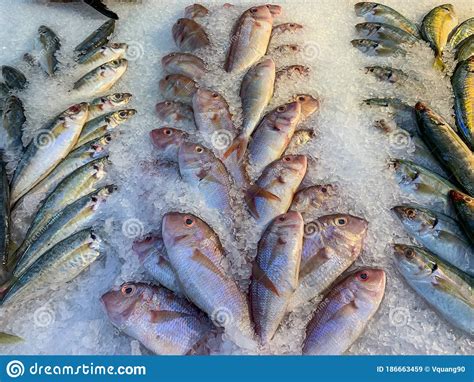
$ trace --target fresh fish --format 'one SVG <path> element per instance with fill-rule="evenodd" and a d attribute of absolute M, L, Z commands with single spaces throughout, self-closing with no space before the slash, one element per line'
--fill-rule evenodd
<path fill-rule="evenodd" d="M 88 121 L 92 120 L 100 115 L 113 110 L 119 107 L 123 107 L 129 103 L 133 95 L 129 93 L 114 93 L 104 96 L 98 97 L 93 100 L 89 103 L 89 110 Z"/>
<path fill-rule="evenodd" d="M 86 195 L 93 192 L 98 183 L 105 177 L 106 173 L 105 168 L 108 162 L 108 157 L 103 157 L 90 162 L 79 168 L 69 175 L 57 185 L 52 193 L 43 201 L 32 222 L 27 232 L 24 244 L 20 248 L 26 249 L 34 240 L 38 233 L 51 218 L 63 209 L 77 200 Z"/>
<path fill-rule="evenodd" d="M 396 98 L 370 98 L 363 101 L 366 105 L 377 107 L 385 108 L 386 110 L 393 119 L 398 127 L 406 131 L 412 135 L 418 134 L 418 129 L 417 116 L 415 108 Z"/>
<path fill-rule="evenodd" d="M 197 128 L 202 134 L 204 139 L 215 154 L 224 164 L 232 177 L 241 188 L 245 189 L 250 181 L 244 167 L 243 163 L 237 157 L 237 155 L 228 155 L 228 149 L 237 131 L 234 126 L 231 114 L 229 110 L 229 106 L 226 101 L 219 93 L 204 89 L 198 89 L 193 97 L 193 103 L 194 117 Z"/>
<path fill-rule="evenodd" d="M 282 68 L 277 71 L 275 76 L 275 80 L 276 82 L 280 81 L 283 77 L 289 78 L 290 79 L 296 77 L 298 78 L 310 76 L 311 70 L 309 67 L 302 65 L 291 65 Z"/>
<path fill-rule="evenodd" d="M 377 79 L 383 82 L 387 82 L 392 84 L 401 83 L 406 83 L 409 79 L 408 75 L 401 70 L 390 67 L 384 66 L 369 66 L 364 69 L 366 69 L 366 73 L 370 73 L 374 75 Z"/>
<path fill-rule="evenodd" d="M 57 55 L 61 47 L 61 43 L 59 38 L 56 33 L 46 26 L 43 25 L 39 27 L 37 39 L 35 41 L 35 50 L 40 53 L 37 59 L 42 69 L 50 76 L 54 75 L 58 68 L 59 62 L 57 58 Z"/>
<path fill-rule="evenodd" d="M 10 91 L 10 89 L 5 83 L 1 82 L 0 83 L 0 114 L 1 116 L 4 107 L 4 103 L 6 99 L 9 95 Z"/>
<path fill-rule="evenodd" d="M 15 96 L 12 95 L 5 99 L 2 119 L 5 140 L 4 146 L 0 148 L 4 150 L 9 155 L 20 157 L 24 149 L 22 140 L 23 132 L 23 127 L 26 120 L 22 101 Z"/>
<path fill-rule="evenodd" d="M 169 74 L 159 81 L 159 88 L 162 95 L 166 98 L 171 100 L 176 101 L 182 102 L 187 104 L 191 104 L 193 96 L 198 89 L 197 83 L 190 78 L 179 74 Z"/>
<path fill-rule="evenodd" d="M 263 57 L 266 53 L 271 37 L 273 22 L 273 18 L 281 13 L 281 7 L 274 5 L 263 5 L 261 6 L 253 7 L 244 12 L 235 24 L 231 39 L 231 44 L 228 53 L 224 69 L 228 72 L 242 72 L 248 69 Z"/>
<path fill-rule="evenodd" d="M 11 182 L 11 205 L 13 205 L 25 194 L 49 174 L 67 155 L 75 145 L 88 115 L 88 103 L 80 103 L 72 106 L 55 118 L 52 122 L 47 124 L 45 128 L 41 129 L 37 135 L 27 147 L 17 167 Z"/>
<path fill-rule="evenodd" d="M 264 170 L 253 186 L 247 191 L 245 199 L 251 213 L 258 223 L 258 227 L 263 231 L 267 224 L 277 216 L 281 214 L 286 213 L 291 205 L 294 195 L 306 173 L 307 165 L 307 158 L 303 155 L 288 155 L 271 163 Z"/>
<path fill-rule="evenodd" d="M 210 332 L 212 325 L 202 312 L 184 298 L 180 298 L 164 288 L 140 283 L 125 283 L 117 290 L 112 290 L 102 295 L 102 301 L 106 309 L 108 317 L 114 326 L 128 335 L 142 343 L 146 348 L 158 355 L 185 355 L 192 351 Z"/>
<path fill-rule="evenodd" d="M 296 152 L 301 148 L 303 147 L 312 140 L 315 136 L 315 134 L 313 130 L 307 129 L 298 129 L 300 130 L 296 130 L 288 146 L 285 151 L 285 154 L 292 154 Z"/>
<path fill-rule="evenodd" d="M 101 188 L 83 197 L 71 204 L 51 218 L 38 233 L 35 241 L 22 254 L 17 250 L 9 260 L 9 269 L 13 269 L 14 276 L 18 278 L 49 249 L 72 234 L 89 226 L 95 221 L 95 212 L 106 200 L 116 188 L 110 185 Z"/>
<path fill-rule="evenodd" d="M 113 111 L 103 115 L 101 115 L 87 122 L 84 126 L 81 133 L 79 138 L 75 146 L 76 148 L 105 135 L 106 134 L 128 120 L 138 112 L 134 109 L 122 109 L 124 110 Z"/>
<path fill-rule="evenodd" d="M 240 97 L 242 102 L 243 116 L 243 123 L 241 132 L 238 137 L 234 140 L 225 155 L 229 156 L 232 152 L 236 151 L 238 161 L 242 160 L 246 151 L 249 139 L 251 135 L 261 118 L 263 112 L 272 98 L 274 90 L 275 76 L 275 64 L 271 57 L 262 61 L 249 69 L 242 81 L 240 92 Z"/>
<path fill-rule="evenodd" d="M 469 194 L 474 195 L 474 154 L 443 118 L 437 114 L 425 104 L 418 102 L 415 107 L 419 123 L 419 128 L 422 138 L 435 155 L 447 169 L 449 169 L 462 186 L 467 190 Z"/>
<path fill-rule="evenodd" d="M 406 154 L 408 148 L 411 160 L 418 165 L 422 166 L 446 179 L 450 179 L 449 175 L 434 156 L 431 150 L 427 146 L 419 135 L 415 133 L 412 135 L 406 131 L 393 126 L 383 119 L 375 121 L 374 127 L 386 134 L 396 143 L 402 139 L 402 143 L 399 148 L 398 145 L 394 145 L 404 154 Z M 407 138 L 412 142 L 405 142 Z M 411 127 L 411 123 L 407 125 Z"/>
<path fill-rule="evenodd" d="M 321 185 L 314 185 L 300 190 L 294 195 L 290 210 L 300 212 L 304 218 L 325 210 L 328 204 L 338 196 L 338 186 L 331 184 L 325 184 Z"/>
<path fill-rule="evenodd" d="M 346 214 L 326 215 L 306 224 L 304 228 L 304 238 L 302 256 L 299 277 L 299 285 L 288 306 L 289 312 L 319 296 L 357 259 L 361 252 L 368 228 L 368 222 L 361 218 Z"/>
<path fill-rule="evenodd" d="M 468 60 L 470 57 L 474 56 L 474 35 L 471 35 L 471 36 L 462 41 L 462 42 L 457 49 L 455 57 L 457 61 L 461 62 L 462 61 Z"/>
<path fill-rule="evenodd" d="M 457 213 L 459 220 L 463 227 L 466 234 L 470 239 L 473 244 L 474 242 L 474 198 L 471 197 L 457 190 L 451 190 L 449 194 L 451 200 Z"/>
<path fill-rule="evenodd" d="M 171 125 L 178 124 L 184 124 L 188 126 L 194 126 L 194 118 L 193 111 L 192 107 L 186 104 L 180 102 L 170 101 L 164 101 L 157 104 L 155 108 L 158 116 L 163 122 Z"/>
<path fill-rule="evenodd" d="M 169 262 L 161 236 L 154 234 L 149 234 L 143 239 L 134 241 L 132 248 L 133 252 L 137 255 L 141 264 L 148 273 L 157 282 L 177 294 L 183 296 L 184 292 L 180 284 L 176 273 Z"/>
<path fill-rule="evenodd" d="M 389 44 L 405 44 L 412 45 L 420 40 L 412 34 L 403 30 L 399 28 L 388 24 L 371 22 L 363 22 L 355 25 L 356 31 L 361 37 L 383 42 Z"/>
<path fill-rule="evenodd" d="M 454 185 L 447 180 L 421 166 L 409 161 L 399 159 L 391 160 L 391 166 L 394 170 L 396 175 L 396 179 L 401 189 L 406 192 L 413 195 L 425 204 L 430 205 L 430 208 L 450 216 L 455 217 L 455 213 L 452 208 L 448 194 L 451 189 L 457 189 Z"/>
<path fill-rule="evenodd" d="M 463 41 L 474 34 L 474 17 L 473 17 L 466 20 L 457 26 L 451 33 L 449 37 L 449 45 L 455 48 Z"/>
<path fill-rule="evenodd" d="M 125 55 L 128 48 L 128 45 L 125 43 L 111 43 L 101 47 L 96 50 L 87 53 L 78 57 L 77 62 L 81 64 L 103 63 L 121 58 Z"/>
<path fill-rule="evenodd" d="M 208 206 L 228 216 L 231 209 L 230 195 L 231 183 L 230 177 L 224 164 L 208 149 L 198 144 L 187 142 L 183 142 L 179 148 L 178 154 L 179 172 L 183 180 L 198 191 L 205 201 Z"/>
<path fill-rule="evenodd" d="M 295 32 L 300 31 L 303 29 L 303 25 L 296 23 L 291 22 L 287 23 L 284 23 L 277 25 L 272 28 L 272 38 L 279 35 L 290 32 L 290 33 L 294 33 Z"/>
<path fill-rule="evenodd" d="M 404 227 L 413 237 L 430 251 L 434 253 L 444 260 L 455 266 L 459 269 L 471 275 L 474 275 L 474 248 L 459 226 L 457 221 L 443 214 L 420 207 L 412 205 L 405 205 L 392 208 L 395 213 L 402 223 Z"/>
<path fill-rule="evenodd" d="M 458 23 L 458 19 L 455 13 L 454 8 L 451 4 L 443 4 L 431 10 L 423 19 L 421 29 L 421 36 L 428 42 L 435 53 L 435 59 L 434 66 L 441 70 L 445 67 L 442 57 L 444 48 L 447 44 L 449 35 Z"/>
<path fill-rule="evenodd" d="M 407 51 L 396 45 L 383 43 L 383 42 L 366 39 L 355 39 L 350 42 L 355 48 L 369 56 L 374 56 L 385 57 L 389 56 L 398 55 L 405 56 Z"/>
<path fill-rule="evenodd" d="M 206 66 L 203 60 L 195 55 L 188 53 L 183 53 L 173 52 L 163 57 L 161 62 L 164 69 L 166 73 L 173 74 L 179 74 L 190 78 L 196 81 L 201 79 L 205 75 L 207 71 Z"/>
<path fill-rule="evenodd" d="M 163 127 L 165 128 L 155 129 L 150 132 L 150 137 L 153 144 L 155 148 L 157 148 L 162 157 L 169 160 L 177 162 L 178 160 L 178 153 L 180 145 L 187 140 L 188 134 L 181 130 L 168 127 Z"/>
<path fill-rule="evenodd" d="M 253 265 L 250 292 L 251 310 L 256 333 L 263 344 L 270 342 L 284 317 L 288 303 L 297 287 L 303 240 L 303 220 L 301 214 L 297 212 L 291 211 L 275 218 L 265 231 L 258 245 L 258 252 Z"/>
<path fill-rule="evenodd" d="M 107 44 L 111 34 L 114 32 L 115 26 L 115 20 L 109 20 L 102 24 L 99 28 L 93 32 L 83 41 L 75 47 L 74 51 L 78 56 L 83 55 L 95 51 L 101 47 Z"/>
<path fill-rule="evenodd" d="M 372 268 L 365 268 L 349 275 L 332 289 L 320 303 L 306 329 L 306 336 L 302 351 L 304 355 L 342 355 L 363 332 L 366 326 L 378 309 L 383 298 L 385 290 L 386 276 L 384 270 Z"/>
<path fill-rule="evenodd" d="M 245 347 L 253 336 L 249 315 L 249 308 L 245 296 L 239 289 L 235 282 L 228 274 L 223 265 L 225 258 L 224 251 L 217 235 L 205 222 L 193 215 L 173 212 L 164 216 L 162 226 L 162 236 L 171 265 L 176 271 L 186 296 L 209 316 L 216 326 L 223 327 L 228 335 L 238 344 Z"/>
<path fill-rule="evenodd" d="M 271 50 L 274 52 L 277 52 L 281 54 L 293 54 L 300 53 L 302 50 L 301 46 L 300 46 L 296 44 L 284 44 L 275 47 Z"/>
<path fill-rule="evenodd" d="M 385 5 L 373 2 L 360 2 L 354 5 L 356 16 L 364 17 L 367 22 L 376 22 L 388 24 L 399 28 L 417 37 L 419 36 L 419 31 L 416 25 L 398 12 L 391 8 Z"/>
<path fill-rule="evenodd" d="M 97 234 L 92 229 L 88 228 L 78 232 L 73 235 L 66 238 L 58 243 L 46 252 L 22 274 L 18 274 L 1 302 L 2 305 L 12 300 L 17 300 L 23 298 L 32 299 L 46 293 L 52 288 L 58 288 L 77 277 L 82 272 L 100 256 L 100 244 L 101 240 Z"/>
<path fill-rule="evenodd" d="M 461 62 L 456 68 L 451 81 L 455 98 L 454 105 L 456 121 L 460 134 L 468 146 L 472 151 L 474 148 L 474 56 L 465 61 Z"/>
<path fill-rule="evenodd" d="M 4 345 L 7 344 L 13 344 L 25 341 L 22 338 L 15 335 L 2 332 L 0 332 L 0 344 Z"/>
<path fill-rule="evenodd" d="M 180 50 L 187 51 L 194 51 L 205 47 L 209 45 L 210 41 L 208 36 L 201 25 L 196 22 L 192 19 L 186 18 L 180 18 L 175 23 L 172 28 L 172 32 L 173 38 L 177 46 Z"/>
<path fill-rule="evenodd" d="M 292 100 L 299 103 L 301 107 L 301 121 L 308 119 L 312 115 L 318 111 L 320 107 L 320 101 L 316 98 L 308 94 L 299 94 L 294 96 Z"/>
<path fill-rule="evenodd" d="M 10 89 L 21 90 L 25 88 L 27 84 L 27 80 L 24 74 L 17 69 L 13 67 L 4 65 L 2 68 L 2 75 L 6 85 Z"/>
<path fill-rule="evenodd" d="M 8 253 L 10 230 L 10 214 L 9 191 L 9 185 L 7 175 L 5 162 L 3 160 L 0 153 L 0 228 L 0 267 L 0 284 L 3 284 L 9 277 L 8 271 L 6 267 L 8 259 Z"/>
<path fill-rule="evenodd" d="M 87 73 L 74 83 L 73 89 L 77 91 L 83 92 L 89 95 L 94 95 L 108 91 L 123 75 L 126 71 L 128 66 L 128 61 L 122 57 L 121 59 L 113 60 L 103 64 Z"/>
<path fill-rule="evenodd" d="M 185 9 L 185 18 L 192 19 L 196 18 L 197 17 L 203 17 L 208 15 L 209 11 L 207 8 L 200 4 L 194 4 L 187 6 Z"/>
<path fill-rule="evenodd" d="M 474 322 L 472 318 L 474 315 L 474 297 L 472 289 L 474 284 L 474 279 L 466 275 L 444 262 L 438 257 L 422 248 L 400 244 L 396 244 L 392 247 L 396 265 L 399 271 L 409 285 L 432 307 L 453 325 L 471 335 L 474 331 Z"/>
<path fill-rule="evenodd" d="M 275 160 L 279 159 L 286 149 L 290 142 L 301 116 L 301 105 L 297 102 L 292 102 L 278 107 L 267 114 L 260 123 L 253 134 L 248 149 L 248 153 L 249 163 L 256 174 L 260 174 L 266 166 Z"/>
<path fill-rule="evenodd" d="M 40 182 L 25 195 L 24 197 L 40 199 L 40 195 L 48 196 L 57 185 L 69 175 L 79 168 L 97 159 L 105 157 L 108 153 L 107 146 L 110 142 L 112 138 L 108 134 L 85 144 L 70 152 L 63 161 L 60 162 L 49 175 Z M 15 214 L 12 211 L 12 216 Z"/>

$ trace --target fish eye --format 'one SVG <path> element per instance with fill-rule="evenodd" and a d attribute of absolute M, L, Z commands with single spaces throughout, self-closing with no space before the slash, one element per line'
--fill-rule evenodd
<path fill-rule="evenodd" d="M 127 112 L 125 111 L 121 111 L 120 113 L 119 111 L 119 116 L 123 118 L 127 116 Z"/>
<path fill-rule="evenodd" d="M 414 209 L 407 209 L 406 212 L 407 217 L 412 218 L 416 217 L 416 213 Z"/>
<path fill-rule="evenodd" d="M 411 248 L 407 248 L 405 251 L 405 257 L 410 260 L 414 258 L 415 256 L 415 251 Z"/>
<path fill-rule="evenodd" d="M 366 281 L 368 278 L 368 274 L 364 272 L 359 275 L 359 276 L 361 280 Z"/>
<path fill-rule="evenodd" d="M 290 23 L 289 26 L 293 28 L 294 26 L 295 28 L 295 24 L 294 23 Z"/>
<path fill-rule="evenodd" d="M 289 162 L 291 161 L 291 157 L 287 156 L 283 158 L 284 161 Z"/>
<path fill-rule="evenodd" d="M 186 226 L 190 227 L 193 226 L 194 222 L 194 220 L 188 217 L 188 218 L 185 219 L 185 222 Z"/>
<path fill-rule="evenodd" d="M 124 95 L 119 93 L 118 94 L 114 94 L 114 99 L 117 100 L 122 100 L 124 97 Z"/>
<path fill-rule="evenodd" d="M 105 138 L 106 142 L 110 142 L 112 139 L 113 138 L 109 135 L 105 136 Z"/>
<path fill-rule="evenodd" d="M 321 192 L 326 193 L 327 192 L 327 188 L 326 187 L 322 187 L 321 190 Z"/>
<path fill-rule="evenodd" d="M 259 10 L 256 8 L 252 8 L 251 7 L 250 12 L 255 13 Z"/>
<path fill-rule="evenodd" d="M 93 233 L 91 233 L 90 236 L 92 240 L 96 240 L 97 238 L 97 236 Z"/>
<path fill-rule="evenodd" d="M 165 80 L 169 80 L 170 78 L 170 77 L 168 74 L 165 78 Z"/>
<path fill-rule="evenodd" d="M 164 132 L 164 134 L 169 136 L 172 135 L 172 131 L 169 129 L 165 129 Z"/>
<path fill-rule="evenodd" d="M 347 220 L 348 219 L 340 217 L 342 218 L 337 218 L 335 222 L 336 225 L 339 226 L 345 226 L 347 224 Z"/>
<path fill-rule="evenodd" d="M 94 164 L 93 167 L 93 169 L 97 171 L 98 170 L 101 168 L 97 165 L 99 164 Z"/>
<path fill-rule="evenodd" d="M 286 106 L 282 105 L 283 106 L 279 106 L 277 109 L 278 112 L 284 112 L 286 110 Z"/>
<path fill-rule="evenodd" d="M 169 57 L 173 57 L 176 56 L 176 53 L 171 53 L 170 52 Z"/>
<path fill-rule="evenodd" d="M 178 20 L 176 23 L 176 25 L 180 25 L 181 24 L 181 20 Z"/>
<path fill-rule="evenodd" d="M 125 296 L 130 296 L 134 294 L 136 290 L 136 288 L 134 285 L 130 284 L 124 284 L 121 289 L 121 293 Z"/>
<path fill-rule="evenodd" d="M 147 235 L 144 239 L 145 242 L 148 242 L 152 240 L 152 236 L 151 235 Z"/>
<path fill-rule="evenodd" d="M 212 94 L 213 99 L 214 98 L 218 98 L 219 96 L 219 94 L 215 92 L 213 93 Z"/>
<path fill-rule="evenodd" d="M 280 220 L 282 222 L 286 220 L 287 219 L 283 216 L 279 218 L 279 222 Z"/>
<path fill-rule="evenodd" d="M 202 147 L 198 146 L 197 147 L 196 145 L 195 150 L 197 153 L 202 153 L 204 151 Z"/>
<path fill-rule="evenodd" d="M 91 199 L 93 202 L 97 202 L 98 199 L 97 196 L 92 196 Z"/>
<path fill-rule="evenodd" d="M 306 99 L 306 97 L 304 96 L 299 96 L 298 99 L 299 101 L 304 102 Z"/>

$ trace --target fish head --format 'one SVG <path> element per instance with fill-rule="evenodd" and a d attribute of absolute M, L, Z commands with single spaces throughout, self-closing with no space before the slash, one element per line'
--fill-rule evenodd
<path fill-rule="evenodd" d="M 59 119 L 64 122 L 65 126 L 80 124 L 82 124 L 86 121 L 88 114 L 89 104 L 85 102 L 80 103 L 71 106 L 62 113 Z"/>
<path fill-rule="evenodd" d="M 106 151 L 106 146 L 111 142 L 112 138 L 111 134 L 107 134 L 90 143 L 90 145 L 88 151 L 90 154 L 92 158 L 101 157 Z"/>
<path fill-rule="evenodd" d="M 471 209 L 474 209 L 474 198 L 471 197 L 457 190 L 450 190 L 449 195 L 454 205 L 461 206 L 465 205 L 470 206 Z"/>
<path fill-rule="evenodd" d="M 279 171 L 284 181 L 290 182 L 297 178 L 303 178 L 306 173 L 307 167 L 307 157 L 304 155 L 286 155 L 276 162 L 277 172 Z"/>
<path fill-rule="evenodd" d="M 364 53 L 368 53 L 376 49 L 380 44 L 377 42 L 373 40 L 363 39 L 355 39 L 351 41 L 352 45 L 359 50 Z"/>
<path fill-rule="evenodd" d="M 407 161 L 398 159 L 390 160 L 390 167 L 394 169 L 395 173 L 400 184 L 408 185 L 413 183 L 419 177 L 420 173 L 416 168 Z"/>
<path fill-rule="evenodd" d="M 96 211 L 102 204 L 104 204 L 110 195 L 117 190 L 117 186 L 113 185 L 108 185 L 103 187 L 97 191 L 91 194 L 90 195 L 90 199 L 89 204 L 92 210 Z"/>
<path fill-rule="evenodd" d="M 191 34 L 201 29 L 201 26 L 193 20 L 192 19 L 184 18 L 179 18 L 175 23 L 172 28 L 172 34 L 175 41 L 181 41 L 187 34 Z"/>
<path fill-rule="evenodd" d="M 94 228 L 90 230 L 90 236 L 89 247 L 94 250 L 99 251 L 100 251 L 102 241 L 101 236 L 103 236 L 103 233 L 100 228 Z"/>
<path fill-rule="evenodd" d="M 155 249 L 162 241 L 161 239 L 161 235 L 155 232 L 150 232 L 142 238 L 135 240 L 132 245 L 132 250 L 137 256 L 142 263 Z"/>
<path fill-rule="evenodd" d="M 105 167 L 110 163 L 108 157 L 105 157 L 98 159 L 93 162 L 91 168 L 91 173 L 93 177 L 99 180 L 105 177 L 106 174 Z"/>
<path fill-rule="evenodd" d="M 271 57 L 267 57 L 260 61 L 255 67 L 258 72 L 265 72 L 269 71 L 274 73 L 276 70 L 276 66 L 274 61 Z"/>
<path fill-rule="evenodd" d="M 185 141 L 179 146 L 178 155 L 178 161 L 180 169 L 187 168 L 198 170 L 208 165 L 212 165 L 216 159 L 212 153 L 206 148 L 199 144 L 194 143 Z"/>
<path fill-rule="evenodd" d="M 289 103 L 282 105 L 273 110 L 271 118 L 274 120 L 273 124 L 277 130 L 285 132 L 288 128 L 296 123 L 300 119 L 301 115 L 301 106 L 299 102 L 294 101 Z"/>
<path fill-rule="evenodd" d="M 385 290 L 386 278 L 386 274 L 384 270 L 376 268 L 365 268 L 356 271 L 352 276 L 353 280 L 356 285 L 357 290 L 355 293 L 357 297 L 359 291 L 360 292 L 367 296 L 368 299 L 380 300 L 383 295 Z"/>
<path fill-rule="evenodd" d="M 119 110 L 112 113 L 108 116 L 109 120 L 109 125 L 112 121 L 112 125 L 118 125 L 125 122 L 126 121 L 136 114 L 138 112 L 134 109 L 121 109 L 123 110 Z"/>
<path fill-rule="evenodd" d="M 97 74 L 100 77 L 108 78 L 109 77 L 113 77 L 124 72 L 127 68 L 128 66 L 128 62 L 129 61 L 124 58 L 120 58 L 120 59 L 113 60 L 99 66 Z"/>
<path fill-rule="evenodd" d="M 294 101 L 298 102 L 300 105 L 301 109 L 301 113 L 304 118 L 308 118 L 311 115 L 319 110 L 320 106 L 320 101 L 314 97 L 310 95 L 306 94 L 299 94 L 294 97 Z"/>
<path fill-rule="evenodd" d="M 361 17 L 367 14 L 374 13 L 377 7 L 377 3 L 369 2 L 359 2 L 354 5 L 354 7 L 356 15 Z"/>
<path fill-rule="evenodd" d="M 435 264 L 432 260 L 422 248 L 403 244 L 393 244 L 391 247 L 392 254 L 397 267 L 402 274 L 412 279 L 417 278 L 422 278 L 432 273 Z"/>
<path fill-rule="evenodd" d="M 119 54 L 121 55 L 125 54 L 128 48 L 128 44 L 124 43 L 112 43 L 107 47 L 115 54 Z"/>
<path fill-rule="evenodd" d="M 193 246 L 196 244 L 208 239 L 212 236 L 210 227 L 200 219 L 193 215 L 189 214 L 174 212 L 165 214 L 163 218 L 162 227 L 162 233 L 163 241 L 167 249 L 177 246 Z"/>
<path fill-rule="evenodd" d="M 437 222 L 437 218 L 431 211 L 413 206 L 396 206 L 391 209 L 403 223 L 403 224 L 416 232 L 424 232 L 428 231 L 432 229 L 436 226 Z"/>
<path fill-rule="evenodd" d="M 166 67 L 173 63 L 178 57 L 179 57 L 180 53 L 172 52 L 162 58 L 161 62 L 163 67 Z"/>
<path fill-rule="evenodd" d="M 164 127 L 159 129 L 155 129 L 150 132 L 150 137 L 152 142 L 155 147 L 164 153 L 170 151 L 177 152 L 181 144 L 188 138 L 188 134 L 181 130 L 169 127 Z"/>
<path fill-rule="evenodd" d="M 270 12 L 272 16 L 272 17 L 276 17 L 280 15 L 281 15 L 282 11 L 282 7 L 278 5 L 272 4 L 266 4 L 265 6 L 267 7 Z"/>
<path fill-rule="evenodd" d="M 222 95 L 217 92 L 207 89 L 200 88 L 194 93 L 193 100 L 193 106 L 194 110 L 198 110 L 202 112 L 216 113 L 222 110 L 228 110 L 228 106 L 227 102 Z"/>
<path fill-rule="evenodd" d="M 378 23 L 370 22 L 363 22 L 365 23 L 360 23 L 355 25 L 355 27 L 358 33 L 364 34 L 365 36 L 369 36 L 381 29 L 382 25 Z"/>
<path fill-rule="evenodd" d="M 303 231 L 304 222 L 301 213 L 294 211 L 290 211 L 280 215 L 275 218 L 272 223 L 272 227 L 280 234 L 286 236 L 295 236 L 295 233 Z"/>
<path fill-rule="evenodd" d="M 321 204 L 337 195 L 338 189 L 337 185 L 329 184 L 320 185 L 312 186 L 299 192 L 294 196 L 293 201 L 296 205 L 309 207 L 310 206 L 317 208 L 320 207 Z"/>
<path fill-rule="evenodd" d="M 101 299 L 107 312 L 109 318 L 116 327 L 123 328 L 128 324 L 128 320 L 139 307 L 138 304 L 142 304 L 147 301 L 151 301 L 153 293 L 149 286 L 139 283 L 128 282 L 121 285 L 119 289 L 114 289 L 109 291 L 102 296 Z"/>
<path fill-rule="evenodd" d="M 132 94 L 128 93 L 115 93 L 102 98 L 104 98 L 104 103 L 108 102 L 110 105 L 116 107 L 128 104 L 132 98 Z"/>

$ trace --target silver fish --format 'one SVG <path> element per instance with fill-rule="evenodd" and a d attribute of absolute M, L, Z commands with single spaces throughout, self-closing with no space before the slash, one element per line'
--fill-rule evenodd
<path fill-rule="evenodd" d="M 412 45 L 420 40 L 412 34 L 392 25 L 382 23 L 370 22 L 363 22 L 365 23 L 360 23 L 355 26 L 356 30 L 361 37 L 383 42 L 390 44 L 407 44 Z"/>
<path fill-rule="evenodd" d="M 226 270 L 223 266 L 224 256 L 224 251 L 218 237 L 214 232 L 205 222 L 193 215 L 173 212 L 166 214 L 163 219 L 162 230 L 162 235 L 169 259 L 178 276 L 187 297 L 206 313 L 211 318 L 215 325 L 223 327 L 232 340 L 241 346 L 248 347 L 254 346 L 252 339 L 253 335 L 250 322 L 248 304 L 244 295 L 239 289 L 233 279 L 229 277 Z"/>
<path fill-rule="evenodd" d="M 90 95 L 96 95 L 108 91 L 125 73 L 128 67 L 128 61 L 121 57 L 120 59 L 109 61 L 90 71 L 74 83 L 73 90 Z"/>
<path fill-rule="evenodd" d="M 4 65 L 2 68 L 2 75 L 6 85 L 9 89 L 20 90 L 24 89 L 27 84 L 27 80 L 25 76 L 22 72 L 17 69 L 13 67 Z"/>
<path fill-rule="evenodd" d="M 270 342 L 284 317 L 288 303 L 297 287 L 303 239 L 303 217 L 297 212 L 291 211 L 275 218 L 265 231 L 258 245 L 258 253 L 253 265 L 250 289 L 250 296 L 252 316 L 256 332 L 263 344 Z"/>
<path fill-rule="evenodd" d="M 367 39 L 355 39 L 350 42 L 355 48 L 369 56 L 373 56 L 384 57 L 397 55 L 404 56 L 406 55 L 406 50 L 396 45 L 385 43 L 384 42 Z"/>
<path fill-rule="evenodd" d="M 474 34 L 474 17 L 470 17 L 472 18 L 467 19 L 456 27 L 450 34 L 448 42 L 451 47 L 457 48 L 460 43 L 466 39 Z"/>
<path fill-rule="evenodd" d="M 59 64 L 57 57 L 58 51 L 60 50 L 61 46 L 60 40 L 56 33 L 46 26 L 43 25 L 38 28 L 38 36 L 35 42 L 35 50 L 39 52 L 38 61 L 42 69 L 50 76 L 54 75 L 58 68 Z"/>
<path fill-rule="evenodd" d="M 119 59 L 125 56 L 125 55 L 129 46 L 125 43 L 110 43 L 99 48 L 86 54 L 82 55 L 77 58 L 78 63 L 83 64 L 101 64 L 110 61 Z"/>
<path fill-rule="evenodd" d="M 290 210 L 300 212 L 304 218 L 312 215 L 327 208 L 328 204 L 338 196 L 338 186 L 331 184 L 325 184 L 321 185 L 315 185 L 304 188 L 300 190 L 294 195 Z"/>
<path fill-rule="evenodd" d="M 125 283 L 117 290 L 112 290 L 104 294 L 101 298 L 109 318 L 113 325 L 126 334 L 140 341 L 144 346 L 155 354 L 164 355 L 186 355 L 205 338 L 212 328 L 211 324 L 204 314 L 184 298 L 180 298 L 164 288 L 138 283 Z"/>
<path fill-rule="evenodd" d="M 129 103 L 133 95 L 129 93 L 114 93 L 104 96 L 98 97 L 93 100 L 89 103 L 89 110 L 88 121 L 92 120 L 100 115 L 111 111 L 119 107 L 123 107 Z"/>
<path fill-rule="evenodd" d="M 306 224 L 304 228 L 304 242 L 299 277 L 299 286 L 291 299 L 288 308 L 289 312 L 317 297 L 327 289 L 360 255 L 367 232 L 368 222 L 361 218 L 346 214 L 326 215 Z"/>
<path fill-rule="evenodd" d="M 378 309 L 385 291 L 386 276 L 384 270 L 366 268 L 350 275 L 337 285 L 327 294 L 318 307 L 306 330 L 306 336 L 302 350 L 304 355 L 339 355 L 344 353 L 363 332 L 366 326 Z"/>
<path fill-rule="evenodd" d="M 3 124 L 2 124 L 4 132 L 6 133 L 4 146 L 0 148 L 6 151 L 8 155 L 20 157 L 24 150 L 22 138 L 23 134 L 23 128 L 26 121 L 23 105 L 20 99 L 12 95 L 7 97 L 4 103 L 2 120 Z"/>
<path fill-rule="evenodd" d="M 89 53 L 98 49 L 107 43 L 111 35 L 114 31 L 115 27 L 115 20 L 109 20 L 104 23 L 96 30 L 90 34 L 87 38 L 75 47 L 74 52 L 79 55 L 83 55 Z"/>

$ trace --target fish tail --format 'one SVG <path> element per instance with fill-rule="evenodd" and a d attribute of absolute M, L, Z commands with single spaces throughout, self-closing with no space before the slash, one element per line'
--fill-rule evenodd
<path fill-rule="evenodd" d="M 247 137 L 243 135 L 240 135 L 235 138 L 230 146 L 226 151 L 224 154 L 224 158 L 227 159 L 235 150 L 237 153 L 237 158 L 239 162 L 243 159 L 244 154 L 246 151 L 248 144 L 248 137 Z"/>
<path fill-rule="evenodd" d="M 443 61 L 441 56 L 439 55 L 438 54 L 435 58 L 433 66 L 438 70 L 440 71 L 444 71 L 446 67 Z"/>

